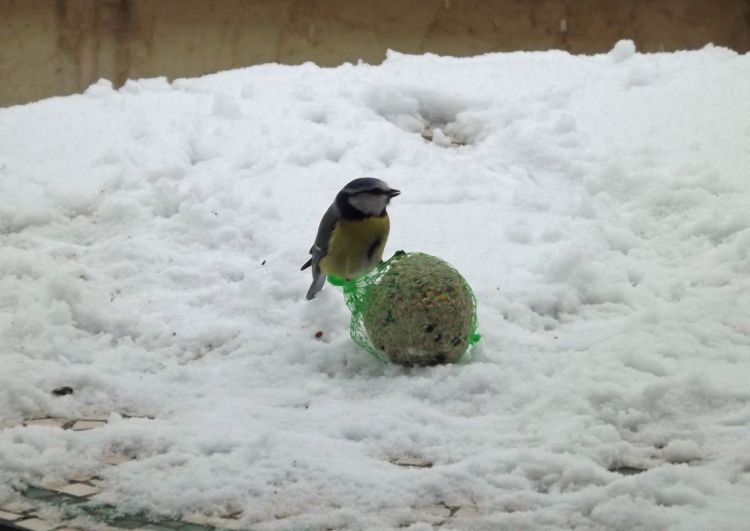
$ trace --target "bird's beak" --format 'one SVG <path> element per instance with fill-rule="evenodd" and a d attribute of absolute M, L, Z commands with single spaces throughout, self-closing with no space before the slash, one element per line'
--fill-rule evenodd
<path fill-rule="evenodd" d="M 401 192 L 398 190 L 394 189 L 390 189 L 387 193 L 388 197 L 391 198 L 398 196 Z"/>

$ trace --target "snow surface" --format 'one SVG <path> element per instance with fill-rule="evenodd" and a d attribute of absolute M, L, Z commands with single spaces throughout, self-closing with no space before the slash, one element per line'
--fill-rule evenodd
<path fill-rule="evenodd" d="M 86 471 L 104 477 L 99 500 L 160 515 L 241 511 L 244 524 L 262 529 L 431 527 L 418 508 L 437 504 L 477 508 L 449 520 L 442 529 L 747 529 L 750 466 L 750 56 L 715 47 L 692 52 L 640 54 L 626 41 L 606 55 L 574 56 L 561 52 L 494 54 L 464 59 L 391 53 L 383 65 L 297 66 L 264 65 L 194 79 L 130 81 L 119 91 L 103 80 L 78 95 L 0 110 L 0 412 L 0 500 L 23 483 L 48 484 Z M 328 285 L 313 302 L 304 301 L 310 272 L 300 272 L 323 212 L 341 185 L 358 176 L 377 176 L 403 192 L 391 206 L 392 229 L 385 256 L 398 249 L 433 253 L 454 265 L 476 289 L 482 341 L 463 363 L 420 370 L 386 366 L 357 348 L 348 337 L 348 314 L 337 288 Z M 22 419 L 49 415 L 71 418 L 111 412 L 107 426 L 83 432 L 19 425 Z M 116 450 L 138 458 L 115 467 L 102 464 L 103 456 Z M 391 461 L 411 457 L 430 460 L 432 468 L 397 467 Z M 49 390 L 64 384 L 76 393 L 56 398 Z"/>

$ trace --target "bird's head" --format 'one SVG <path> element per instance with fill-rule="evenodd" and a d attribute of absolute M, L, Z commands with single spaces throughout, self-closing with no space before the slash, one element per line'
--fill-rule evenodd
<path fill-rule="evenodd" d="M 400 191 L 389 187 L 385 182 L 379 179 L 368 177 L 362 177 L 354 180 L 348 183 L 338 194 L 336 198 L 336 203 L 342 213 L 346 214 L 352 211 L 360 217 L 365 216 L 380 216 L 385 214 L 385 210 L 391 199 L 400 194 Z"/>

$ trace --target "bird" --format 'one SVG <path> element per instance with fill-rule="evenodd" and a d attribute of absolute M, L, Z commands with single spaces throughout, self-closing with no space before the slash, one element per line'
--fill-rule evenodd
<path fill-rule="evenodd" d="M 363 177 L 352 180 L 339 191 L 334 200 L 321 219 L 315 241 L 309 251 L 312 256 L 300 269 L 304 270 L 312 266 L 312 283 L 306 295 L 306 300 L 311 300 L 323 288 L 327 275 L 335 275 L 347 280 L 359 277 L 367 273 L 380 263 L 389 232 L 390 222 L 386 209 L 391 199 L 399 195 L 400 191 L 392 188 L 383 181 L 372 177 Z"/>

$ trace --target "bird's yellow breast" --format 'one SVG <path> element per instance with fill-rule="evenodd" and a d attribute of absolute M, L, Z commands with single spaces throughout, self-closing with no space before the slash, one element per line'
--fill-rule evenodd
<path fill-rule="evenodd" d="M 367 273 L 381 261 L 390 226 L 388 215 L 380 217 L 370 217 L 359 220 L 338 220 L 329 241 L 328 252 L 319 262 L 321 270 L 325 275 L 336 275 L 346 279 L 352 279 Z"/>

